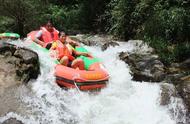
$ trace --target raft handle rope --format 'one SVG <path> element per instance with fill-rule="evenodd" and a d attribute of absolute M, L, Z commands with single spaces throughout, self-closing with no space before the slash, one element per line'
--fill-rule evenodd
<path fill-rule="evenodd" d="M 74 84 L 78 92 L 80 92 L 80 89 L 75 80 L 81 75 L 75 75 L 73 78 Z"/>
<path fill-rule="evenodd" d="M 80 92 L 80 90 L 77 84 L 76 83 L 75 79 L 73 79 L 75 87 L 78 89 L 76 90 Z"/>

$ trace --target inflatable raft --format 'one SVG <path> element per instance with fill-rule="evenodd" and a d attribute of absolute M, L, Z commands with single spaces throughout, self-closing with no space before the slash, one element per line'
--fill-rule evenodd
<path fill-rule="evenodd" d="M 79 56 L 76 58 L 79 58 L 83 60 L 85 65 L 85 70 L 73 69 L 73 68 L 61 65 L 58 61 L 55 61 L 56 64 L 55 71 L 56 82 L 59 86 L 67 88 L 77 88 L 84 91 L 95 90 L 101 89 L 105 87 L 107 82 L 109 78 L 109 76 L 102 63 L 99 59 L 94 57 Z M 84 47 L 80 46 L 79 46 L 74 49 L 77 51 L 84 52 L 88 52 Z M 33 43 L 33 47 L 38 47 L 44 51 L 51 52 L 45 48 L 41 47 L 37 44 L 34 41 Z"/>
<path fill-rule="evenodd" d="M 20 35 L 16 33 L 0 33 L 0 39 L 7 38 L 16 39 L 20 38 Z"/>
<path fill-rule="evenodd" d="M 94 57 L 93 57 L 80 56 L 76 58 L 81 58 L 84 62 L 85 66 L 85 70 L 79 70 L 64 66 L 59 64 L 57 65 L 55 70 L 56 82 L 61 86 L 69 88 L 74 88 L 76 87 L 80 89 L 81 90 L 91 90 L 100 89 L 106 86 L 109 76 L 100 60 Z M 84 47 L 78 47 L 77 46 L 76 51 L 88 52 Z"/>

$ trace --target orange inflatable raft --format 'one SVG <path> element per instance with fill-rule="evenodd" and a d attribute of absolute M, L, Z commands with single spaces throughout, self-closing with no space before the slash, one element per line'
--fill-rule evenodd
<path fill-rule="evenodd" d="M 78 58 L 82 59 L 84 62 L 85 66 L 85 70 L 73 69 L 73 68 L 61 65 L 60 65 L 58 61 L 55 63 L 57 64 L 55 68 L 56 83 L 60 86 L 62 87 L 69 88 L 77 88 L 84 91 L 94 90 L 101 89 L 105 87 L 107 82 L 108 82 L 109 76 L 102 63 L 98 58 L 92 57 L 80 56 L 76 58 Z M 75 48 L 76 51 L 84 52 L 88 52 L 84 47 L 80 46 Z M 50 51 L 40 46 L 33 42 L 34 47 L 38 47 L 44 51 L 45 51 L 49 52 Z M 27 36 L 31 37 L 32 40 L 34 38 L 32 37 L 36 32 L 32 31 L 34 32 L 29 33 L 29 35 Z M 30 35 L 31 34 L 33 35 Z"/>

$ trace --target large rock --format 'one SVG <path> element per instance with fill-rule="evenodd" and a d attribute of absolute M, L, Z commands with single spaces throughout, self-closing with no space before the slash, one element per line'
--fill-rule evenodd
<path fill-rule="evenodd" d="M 9 112 L 20 112 L 25 111 L 22 103 L 19 98 L 20 94 L 20 90 L 22 89 L 22 93 L 25 88 L 25 85 L 22 85 L 26 83 L 31 79 L 35 79 L 37 78 L 39 73 L 40 73 L 39 66 L 39 62 L 37 53 L 25 48 L 21 48 L 14 45 L 8 44 L 1 41 L 0 46 L 0 116 L 2 116 Z M 9 121 L 5 123 L 12 122 L 13 121 Z"/>
<path fill-rule="evenodd" d="M 7 85 L 14 82 L 16 83 L 20 82 L 20 83 L 29 81 L 32 78 L 36 79 L 39 73 L 39 66 L 38 55 L 34 52 L 28 49 L 17 47 L 13 45 L 4 43 L 0 45 L 0 66 L 1 79 L 0 83 L 2 87 L 2 84 L 6 84 Z"/>
<path fill-rule="evenodd" d="M 162 84 L 160 85 L 161 87 L 161 92 L 160 96 L 161 94 L 160 101 L 160 105 L 169 105 L 170 104 L 172 100 L 171 101 L 172 97 L 179 97 L 175 88 L 173 85 L 165 83 L 166 84 Z"/>
<path fill-rule="evenodd" d="M 91 46 L 97 45 L 101 46 L 105 43 L 113 40 L 113 37 L 108 35 L 92 35 L 88 34 L 84 35 L 83 34 L 79 34 L 75 36 L 70 36 L 72 39 L 80 42 L 86 45 Z"/>
<path fill-rule="evenodd" d="M 177 85 L 181 83 L 182 82 L 184 82 L 180 79 L 182 79 L 190 74 L 190 59 L 185 60 L 184 62 L 178 63 L 172 63 L 169 67 L 168 66 L 166 70 L 167 74 L 166 79 L 165 77 L 165 82 L 175 84 L 173 85 Z"/>
<path fill-rule="evenodd" d="M 171 65 L 167 70 L 167 75 L 164 81 L 168 83 L 171 83 L 175 85 L 178 93 L 181 98 L 182 98 L 187 109 L 187 115 L 190 115 L 190 70 L 189 72 L 190 68 L 190 59 L 185 60 L 184 62 L 172 64 Z"/>
<path fill-rule="evenodd" d="M 132 72 L 133 78 L 133 80 L 138 81 L 158 82 L 162 81 L 165 77 L 165 71 L 163 63 L 160 61 L 157 55 L 145 54 L 140 54 L 132 53 L 134 54 L 129 54 L 125 52 L 121 52 L 119 56 L 121 60 L 125 61 L 130 67 Z"/>
<path fill-rule="evenodd" d="M 190 75 L 186 76 L 181 78 L 181 83 L 178 83 L 178 85 L 176 87 L 180 96 L 183 98 L 185 104 L 188 109 L 189 114 L 190 112 Z"/>
<path fill-rule="evenodd" d="M 116 47 L 114 46 L 119 46 L 119 44 L 117 42 L 111 41 L 109 42 L 104 43 L 102 47 L 101 48 L 103 51 L 107 49 L 107 48 L 111 46 Z"/>
<path fill-rule="evenodd" d="M 160 85 L 161 90 L 160 95 L 161 95 L 159 99 L 160 99 L 160 105 L 164 106 L 170 111 L 171 117 L 176 119 L 176 124 L 189 124 L 188 122 L 188 118 L 186 118 L 188 115 L 187 111 L 185 109 L 185 104 L 184 106 L 183 101 L 177 91 L 177 90 L 174 85 L 165 83 L 164 83 Z"/>

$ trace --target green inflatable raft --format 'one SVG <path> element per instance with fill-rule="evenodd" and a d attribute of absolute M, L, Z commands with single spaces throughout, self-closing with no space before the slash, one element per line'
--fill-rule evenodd
<path fill-rule="evenodd" d="M 88 70 L 89 68 L 93 63 L 100 62 L 100 60 L 99 59 L 94 57 L 92 58 L 91 58 L 84 56 L 80 55 L 82 56 L 76 57 L 82 59 L 83 60 L 85 65 L 85 69 Z M 89 51 L 87 51 L 84 47 L 80 46 L 81 47 L 76 47 L 75 50 L 81 52 L 85 52 L 89 53 Z"/>
<path fill-rule="evenodd" d="M 13 38 L 17 39 L 20 38 L 20 35 L 16 33 L 0 33 L 0 38 Z"/>

